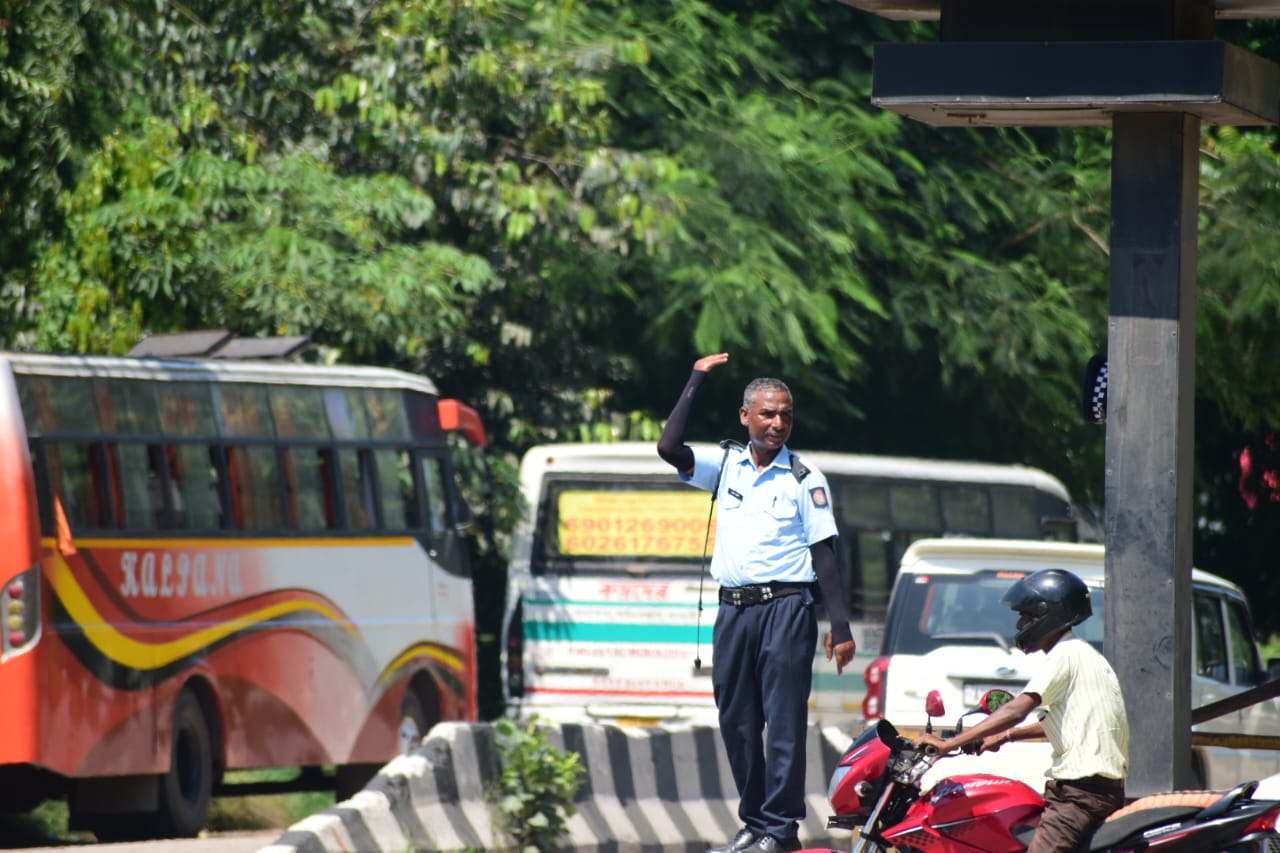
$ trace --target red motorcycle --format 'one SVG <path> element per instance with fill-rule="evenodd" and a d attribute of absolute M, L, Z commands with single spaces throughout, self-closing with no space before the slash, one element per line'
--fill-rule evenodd
<path fill-rule="evenodd" d="M 932 747 L 919 751 L 885 719 L 865 730 L 847 750 L 830 780 L 828 796 L 834 812 L 827 826 L 857 831 L 851 853 L 884 853 L 892 848 L 901 853 L 1016 853 L 1026 850 L 1044 808 L 1043 796 L 1022 782 L 990 774 L 959 775 L 945 778 L 924 792 L 920 780 L 940 756 Z M 1139 799 L 1112 815 L 1094 835 L 1089 853 L 1275 853 L 1280 850 L 1280 801 L 1251 799 L 1257 782 L 1247 782 L 1228 792 L 1174 792 Z M 979 707 L 962 714 L 954 732 L 960 732 L 965 717 L 973 713 L 990 713 L 1013 696 L 1006 691 L 993 689 L 983 696 Z M 940 695 L 934 690 L 925 704 L 930 718 L 945 714 Z"/>

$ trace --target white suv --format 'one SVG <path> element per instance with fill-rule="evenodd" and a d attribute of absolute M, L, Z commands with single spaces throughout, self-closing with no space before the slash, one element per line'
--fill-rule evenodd
<path fill-rule="evenodd" d="M 884 716 L 910 736 L 925 726 L 925 698 L 931 689 L 941 691 L 948 715 L 934 724 L 950 726 L 962 711 L 974 707 L 984 690 L 999 686 L 1018 694 L 1043 654 L 1024 654 L 1013 645 L 1016 615 L 1001 604 L 1002 596 L 1016 579 L 1041 568 L 1062 568 L 1077 574 L 1090 587 L 1093 616 L 1075 629 L 1075 634 L 1102 649 L 1105 596 L 1103 546 L 1038 541 L 936 539 L 916 541 L 905 553 L 891 594 L 881 655 L 866 668 L 868 692 L 863 711 L 869 721 Z M 1193 570 L 1192 709 L 1253 687 L 1266 680 L 1246 600 L 1237 585 L 1207 572 Z M 1048 743 L 1017 742 L 982 756 L 955 756 L 939 762 L 926 781 L 957 773 L 988 772 L 1019 778 L 1040 790 L 1049 761 Z M 1280 751 L 1195 747 L 1193 762 L 1199 787 L 1223 788 L 1280 772 Z M 1196 727 L 1196 731 L 1280 735 L 1280 700 L 1268 700 Z"/>

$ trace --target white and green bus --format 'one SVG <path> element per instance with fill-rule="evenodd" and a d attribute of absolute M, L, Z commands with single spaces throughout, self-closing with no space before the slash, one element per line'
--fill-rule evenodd
<path fill-rule="evenodd" d="M 716 538 L 710 494 L 682 483 L 651 443 L 546 444 L 527 451 L 520 473 L 525 513 L 513 537 L 503 632 L 504 684 L 508 713 L 552 720 L 651 725 L 714 721 L 711 639 L 718 604 L 717 587 L 703 567 Z M 818 653 L 810 702 L 816 719 L 834 723 L 861 718 L 864 667 L 877 654 L 887 603 L 900 557 L 912 540 L 936 536 L 1089 539 L 1065 486 L 1047 472 L 1024 466 L 796 450 L 799 457 L 828 477 L 840 534 L 837 551 L 859 656 L 842 676 Z"/>

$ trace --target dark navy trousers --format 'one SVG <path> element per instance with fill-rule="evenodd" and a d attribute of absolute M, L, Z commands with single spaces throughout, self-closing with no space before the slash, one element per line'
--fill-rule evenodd
<path fill-rule="evenodd" d="M 783 842 L 797 837 L 798 824 L 805 816 L 806 741 L 809 697 L 818 630 L 813 595 L 809 590 L 747 607 L 721 603 L 714 628 L 712 680 L 722 736 L 739 796 L 739 818 L 755 834 L 768 834 Z"/>

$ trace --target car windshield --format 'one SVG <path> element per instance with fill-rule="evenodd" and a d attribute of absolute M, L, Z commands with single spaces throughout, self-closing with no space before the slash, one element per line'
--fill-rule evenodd
<path fill-rule="evenodd" d="M 988 571 L 967 575 L 933 575 L 921 574 L 904 577 L 894 601 L 886 642 L 888 654 L 924 655 L 941 646 L 964 645 L 986 645 L 1013 648 L 1017 615 L 1001 604 L 1001 598 L 1021 573 Z M 1075 634 L 1101 650 L 1103 623 L 1103 589 L 1091 586 L 1092 617 L 1074 629 Z"/>

